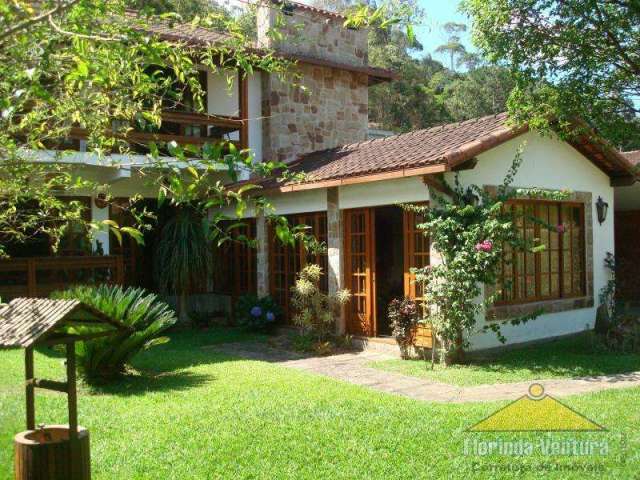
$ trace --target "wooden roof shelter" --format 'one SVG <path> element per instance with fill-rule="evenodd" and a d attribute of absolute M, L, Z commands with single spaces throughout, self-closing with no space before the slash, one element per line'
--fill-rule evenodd
<path fill-rule="evenodd" d="M 77 300 L 56 300 L 40 298 L 16 298 L 6 305 L 0 306 L 0 348 L 25 347 L 25 382 L 27 430 L 35 430 L 35 387 L 66 393 L 68 397 L 69 423 L 70 437 L 74 438 L 78 434 L 76 379 L 75 342 L 110 335 L 118 331 L 126 330 L 130 328 L 110 318 L 99 311 Z M 67 381 L 63 382 L 34 378 L 34 347 L 41 345 L 59 345 L 66 344 L 66 365 Z M 95 329 L 78 329 L 79 326 L 86 327 L 98 327 Z"/>
<path fill-rule="evenodd" d="M 8 304 L 0 307 L 0 348 L 20 347 L 27 348 L 37 344 L 57 344 L 99 336 L 112 334 L 114 329 L 125 329 L 124 325 L 111 319 L 99 311 L 77 300 L 55 300 L 40 298 L 16 298 Z M 78 335 L 67 332 L 66 328 L 80 325 L 87 326 L 109 325 L 114 328 L 108 330 L 94 333 L 90 335 Z"/>

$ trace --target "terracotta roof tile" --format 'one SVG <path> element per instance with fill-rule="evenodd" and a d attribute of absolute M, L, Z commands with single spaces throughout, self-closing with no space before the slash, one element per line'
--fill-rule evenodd
<path fill-rule="evenodd" d="M 439 165 L 451 166 L 462 162 L 500 142 L 517 135 L 521 132 L 507 125 L 507 117 L 505 113 L 485 117 L 377 139 L 369 140 L 328 150 L 314 152 L 303 157 L 289 168 L 293 171 L 305 173 L 306 182 L 317 182 L 408 169 Z"/>
<path fill-rule="evenodd" d="M 232 46 L 233 36 L 207 28 L 195 26 L 190 23 L 172 21 L 156 18 L 146 20 L 139 30 L 150 33 L 170 42 L 181 42 L 196 47 L 205 47 L 227 42 Z M 337 62 L 302 54 L 287 54 L 281 53 L 281 57 L 294 61 L 333 68 L 351 71 L 368 75 L 370 85 L 395 79 L 396 75 L 390 70 L 384 68 L 367 65 L 363 66 Z M 130 10 L 125 13 L 130 20 L 135 21 L 139 19 L 138 14 Z M 327 15 L 337 17 L 341 15 L 311 7 L 304 8 L 314 11 L 323 12 Z M 248 47 L 257 52 L 261 51 L 253 44 Z"/>
<path fill-rule="evenodd" d="M 192 45 L 197 45 L 204 46 L 222 43 L 233 38 L 229 35 L 210 29 L 197 26 L 187 23 L 166 20 L 158 18 L 145 20 L 142 30 L 149 33 L 156 35 L 165 40 L 176 42 L 183 42 Z M 135 20 L 139 19 L 138 14 L 134 11 L 127 11 L 126 14 L 129 19 Z"/>
<path fill-rule="evenodd" d="M 282 184 L 272 178 L 261 183 L 265 189 L 280 189 L 284 191 L 321 187 L 330 184 L 354 183 L 379 180 L 383 178 L 410 176 L 436 172 L 438 167 L 444 172 L 486 151 L 527 131 L 527 126 L 515 127 L 509 124 L 507 114 L 502 113 L 470 120 L 362 142 L 307 154 L 289 166 L 291 172 L 304 174 L 304 182 Z M 582 137 L 570 143 L 612 178 L 623 177 L 633 182 L 633 169 L 628 159 L 604 142 Z"/>
<path fill-rule="evenodd" d="M 347 18 L 343 15 L 329 10 L 324 9 L 298 2 L 289 0 L 286 2 L 294 5 L 296 9 L 300 9 L 308 11 L 330 17 L 343 20 Z M 272 3 L 278 3 L 276 0 Z"/>

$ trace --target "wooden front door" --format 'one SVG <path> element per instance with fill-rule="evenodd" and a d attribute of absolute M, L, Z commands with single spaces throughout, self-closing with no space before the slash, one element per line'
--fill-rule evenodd
<path fill-rule="evenodd" d="M 352 334 L 371 336 L 375 336 L 376 332 L 375 311 L 375 239 L 374 212 L 372 208 L 347 210 L 344 213 L 344 246 L 345 280 L 346 288 L 351 292 L 352 297 L 346 308 L 347 331 Z"/>
<path fill-rule="evenodd" d="M 422 299 L 423 294 L 421 286 L 415 282 L 415 275 L 411 273 L 411 269 L 424 267 L 430 264 L 430 245 L 429 238 L 425 236 L 423 231 L 418 229 L 416 226 L 423 222 L 422 216 L 414 212 L 405 210 L 403 219 L 404 241 L 404 292 L 406 297 L 411 298 L 418 301 Z M 415 342 L 417 346 L 425 348 L 432 348 L 432 335 L 430 329 L 419 325 L 417 330 Z"/>
<path fill-rule="evenodd" d="M 412 268 L 420 268 L 429 265 L 430 261 L 430 245 L 428 237 L 425 236 L 423 231 L 416 227 L 423 221 L 422 216 L 414 212 L 404 210 L 403 214 L 404 262 L 404 290 L 405 296 L 414 299 L 418 299 L 422 298 L 421 286 L 415 283 L 415 276 L 411 271 Z"/>

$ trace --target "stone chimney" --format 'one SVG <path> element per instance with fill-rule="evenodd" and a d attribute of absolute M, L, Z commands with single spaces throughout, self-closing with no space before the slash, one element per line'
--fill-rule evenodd
<path fill-rule="evenodd" d="M 343 27 L 345 19 L 343 16 L 324 10 L 293 2 L 281 2 L 266 0 L 262 0 L 258 7 L 257 14 L 257 28 L 258 46 L 274 49 L 283 53 L 306 56 L 362 67 L 368 65 L 368 37 L 366 29 L 354 30 Z M 284 37 L 281 41 L 268 34 L 272 30 L 280 31 Z"/>
<path fill-rule="evenodd" d="M 307 153 L 366 140 L 368 120 L 368 75 L 361 70 L 368 65 L 367 31 L 347 29 L 343 25 L 344 17 L 327 11 L 296 3 L 274 3 L 269 0 L 262 0 L 257 12 L 258 46 L 286 54 L 298 60 L 296 68 L 301 75 L 301 83 L 305 89 L 297 88 L 275 75 L 263 74 L 262 89 L 263 109 L 263 155 L 266 160 L 292 161 Z M 283 34 L 281 39 L 268 33 L 273 29 Z"/>

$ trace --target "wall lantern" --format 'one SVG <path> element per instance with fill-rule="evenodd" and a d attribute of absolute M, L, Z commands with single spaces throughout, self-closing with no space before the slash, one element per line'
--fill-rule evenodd
<path fill-rule="evenodd" d="M 597 218 L 600 225 L 606 220 L 609 205 L 599 196 L 597 202 L 596 201 Z"/>

